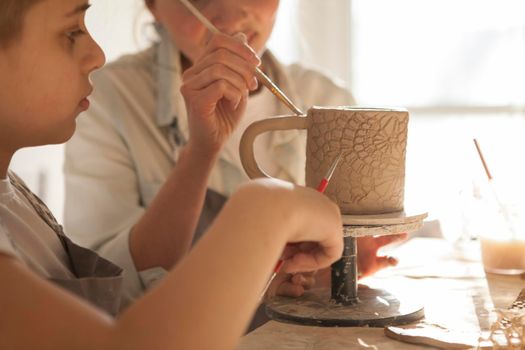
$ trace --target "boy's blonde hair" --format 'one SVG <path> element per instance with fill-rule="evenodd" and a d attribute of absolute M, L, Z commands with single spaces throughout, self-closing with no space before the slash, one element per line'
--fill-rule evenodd
<path fill-rule="evenodd" d="M 21 34 L 24 17 L 29 8 L 41 0 L 0 0 L 0 47 L 6 47 Z"/>

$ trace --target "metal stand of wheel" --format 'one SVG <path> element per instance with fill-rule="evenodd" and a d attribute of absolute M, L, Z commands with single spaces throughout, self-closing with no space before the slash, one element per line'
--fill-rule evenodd
<path fill-rule="evenodd" d="M 383 289 L 370 288 L 364 285 L 358 285 L 357 258 L 357 250 L 356 237 L 350 236 L 344 236 L 344 250 L 342 258 L 331 266 L 332 281 L 331 288 L 313 289 L 298 298 L 276 296 L 268 300 L 266 304 L 266 312 L 271 319 L 284 322 L 306 325 L 333 327 L 362 327 L 366 326 L 375 327 L 412 323 L 424 317 L 424 307 L 409 295 L 395 295 Z"/>

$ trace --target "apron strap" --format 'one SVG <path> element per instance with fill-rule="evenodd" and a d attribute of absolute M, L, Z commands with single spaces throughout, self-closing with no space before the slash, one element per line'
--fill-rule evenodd
<path fill-rule="evenodd" d="M 120 308 L 123 286 L 123 270 L 119 267 L 108 260 L 104 259 L 93 251 L 75 244 L 64 234 L 62 226 L 60 225 L 47 207 L 36 195 L 32 193 L 20 178 L 10 171 L 8 175 L 11 183 L 29 202 L 41 218 L 56 234 L 60 240 L 68 256 L 71 272 L 75 275 L 76 279 L 60 279 L 50 278 L 54 283 L 77 295 L 112 314 L 116 316 Z"/>
<path fill-rule="evenodd" d="M 9 171 L 8 175 L 10 182 L 28 201 L 40 217 L 56 234 L 60 240 L 67 254 L 73 272 L 78 278 L 71 256 L 64 232 L 63 233 L 63 228 L 58 222 L 46 205 L 35 195 L 15 173 Z"/>

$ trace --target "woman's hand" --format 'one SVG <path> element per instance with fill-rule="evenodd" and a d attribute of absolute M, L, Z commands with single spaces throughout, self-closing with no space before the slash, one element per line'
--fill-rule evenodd
<path fill-rule="evenodd" d="M 188 120 L 190 131 L 190 138 L 189 143 L 198 146 L 193 148 L 203 152 L 217 154 L 244 114 L 249 91 L 257 89 L 258 84 L 255 75 L 255 69 L 260 64 L 260 60 L 252 49 L 246 44 L 242 34 L 232 37 L 222 34 L 215 34 L 208 43 L 203 53 L 183 75 L 183 83 L 181 87 L 181 92 L 184 97 L 188 113 Z"/>
<path fill-rule="evenodd" d="M 407 238 L 409 236 L 405 233 L 400 234 L 375 237 L 370 236 L 368 237 L 361 237 L 357 239 L 357 249 L 358 269 L 360 278 L 371 275 L 382 269 L 390 266 L 394 266 L 398 264 L 398 260 L 391 256 L 378 256 L 377 254 L 378 250 L 384 246 Z"/>

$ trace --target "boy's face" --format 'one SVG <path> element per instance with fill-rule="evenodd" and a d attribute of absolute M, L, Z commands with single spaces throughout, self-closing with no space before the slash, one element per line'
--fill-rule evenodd
<path fill-rule="evenodd" d="M 87 0 L 42 0 L 30 8 L 25 17 L 21 34 L 18 39 L 5 49 L 0 49 L 0 140 L 0 146 L 14 150 L 28 146 L 65 142 L 73 134 L 75 127 L 75 118 L 90 105 L 87 98 L 92 89 L 88 77 L 93 70 L 103 65 L 105 59 L 103 53 L 87 32 L 84 22 L 84 15 L 88 5 Z"/>
<path fill-rule="evenodd" d="M 204 14 L 221 32 L 231 35 L 241 32 L 247 35 L 249 45 L 259 54 L 263 51 L 274 26 L 279 0 L 192 0 L 192 4 Z M 208 39 L 210 34 L 194 15 L 190 13 L 179 0 L 150 0 L 147 5 L 157 21 L 163 24 L 179 49 L 192 61 L 199 57 Z"/>

